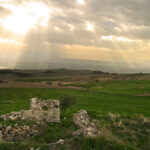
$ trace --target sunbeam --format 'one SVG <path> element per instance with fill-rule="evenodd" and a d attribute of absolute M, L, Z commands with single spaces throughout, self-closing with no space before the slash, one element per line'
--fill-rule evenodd
<path fill-rule="evenodd" d="M 0 19 L 0 23 L 1 22 L 3 27 L 8 30 L 12 32 L 17 34 L 21 34 L 23 35 L 27 33 L 30 29 L 35 28 L 36 28 L 36 25 L 46 26 L 50 17 L 50 15 L 51 9 L 46 6 L 45 4 L 36 2 L 32 2 L 30 3 L 26 3 L 22 6 L 6 6 L 11 9 L 12 13 L 12 14 L 5 19 Z"/>

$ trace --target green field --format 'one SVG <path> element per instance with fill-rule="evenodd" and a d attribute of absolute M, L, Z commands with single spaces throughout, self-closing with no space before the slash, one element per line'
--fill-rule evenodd
<path fill-rule="evenodd" d="M 29 107 L 29 100 L 33 97 L 37 97 L 45 99 L 58 99 L 64 94 L 68 93 L 68 94 L 76 96 L 77 100 L 77 103 L 71 108 L 67 110 L 71 113 L 77 112 L 76 111 L 81 109 L 85 109 L 90 112 L 96 112 L 104 114 L 106 114 L 110 112 L 113 113 L 119 113 L 129 115 L 133 115 L 131 116 L 142 114 L 146 116 L 150 117 L 150 103 L 149 96 L 145 95 L 150 93 L 150 81 L 108 81 L 106 82 L 98 82 L 89 83 L 77 84 L 74 86 L 79 86 L 87 90 L 83 90 L 61 89 L 31 89 L 27 88 L 25 89 L 5 88 L 1 88 L 0 91 L 0 114 L 8 113 L 9 112 L 13 111 L 17 111 L 21 109 L 28 109 Z"/>
<path fill-rule="evenodd" d="M 136 147 L 136 149 L 143 150 L 149 150 L 150 142 L 150 135 L 149 131 L 150 127 L 145 126 L 144 122 L 139 124 L 132 129 L 130 122 L 130 118 L 133 121 L 136 117 L 141 116 L 149 118 L 150 116 L 150 81 L 107 81 L 103 82 L 94 82 L 73 84 L 78 87 L 82 87 L 82 90 L 68 89 L 34 89 L 28 88 L 24 89 L 6 88 L 0 88 L 0 115 L 14 111 L 18 111 L 22 109 L 29 109 L 29 103 L 30 99 L 34 97 L 38 97 L 44 99 L 60 99 L 61 96 L 65 94 L 74 95 L 77 100 L 74 106 L 68 108 L 65 112 L 61 110 L 61 118 L 67 115 L 67 120 L 62 122 L 56 126 L 52 125 L 47 126 L 46 134 L 43 132 L 43 138 L 37 137 L 29 144 L 33 144 L 35 140 L 40 143 L 46 143 L 53 142 L 62 138 L 66 139 L 70 138 L 72 130 L 75 130 L 74 124 L 72 122 L 72 114 L 76 112 L 81 109 L 87 110 L 91 117 L 98 119 L 100 122 L 100 127 L 104 126 L 105 127 L 110 130 L 115 137 L 113 140 L 117 138 L 122 140 L 121 144 L 126 145 L 131 145 Z M 107 118 L 109 113 L 115 114 L 119 114 L 119 119 L 125 121 L 123 126 L 133 131 L 137 138 L 135 139 L 129 138 L 131 133 L 118 134 L 118 130 L 122 130 L 120 128 L 116 128 L 112 122 L 112 120 Z M 91 142 L 91 140 L 87 139 L 81 143 Z M 109 147 L 105 150 L 112 150 L 115 146 L 110 148 Z M 116 148 L 115 150 L 120 149 L 124 150 L 125 147 Z M 114 121 L 114 122 L 118 123 L 117 116 Z M 91 146 L 89 146 L 89 150 L 93 150 Z M 129 120 L 127 123 L 127 117 Z M 106 148 L 100 148 L 103 150 Z M 128 138 L 126 139 L 126 135 Z M 141 148 L 144 147 L 144 149 Z"/>

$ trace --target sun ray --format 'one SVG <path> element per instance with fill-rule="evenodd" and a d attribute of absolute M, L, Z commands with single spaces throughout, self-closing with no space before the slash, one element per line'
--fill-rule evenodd
<path fill-rule="evenodd" d="M 86 4 L 85 3 L 85 0 L 77 0 L 78 3 L 82 5 Z"/>
<path fill-rule="evenodd" d="M 12 12 L 12 14 L 6 18 L 2 20 L 1 18 L 0 22 L 1 22 L 3 27 L 8 30 L 14 33 L 23 35 L 27 33 L 30 29 L 35 28 L 37 24 L 42 26 L 46 26 L 48 21 L 50 17 L 50 15 L 51 9 L 46 6 L 45 4 L 41 3 L 31 2 L 33 3 L 27 3 L 23 5 L 25 6 L 21 6 L 17 7 L 15 6 L 11 7 L 10 5 L 10 8 Z"/>

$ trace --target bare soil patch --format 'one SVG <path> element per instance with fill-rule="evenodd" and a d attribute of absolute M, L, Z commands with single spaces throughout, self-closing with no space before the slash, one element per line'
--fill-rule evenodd
<path fill-rule="evenodd" d="M 49 83 L 45 81 L 41 82 L 26 82 L 20 81 L 22 82 L 18 81 L 9 80 L 4 83 L 0 83 L 0 88 L 51 88 L 66 89 L 81 89 L 80 87 L 70 86 L 69 85 L 69 84 L 73 84 L 71 83 L 73 82 L 69 83 L 67 81 L 67 85 L 64 81 L 64 84 L 62 81 L 60 85 L 59 82 L 51 82 L 51 84 L 47 84 Z"/>

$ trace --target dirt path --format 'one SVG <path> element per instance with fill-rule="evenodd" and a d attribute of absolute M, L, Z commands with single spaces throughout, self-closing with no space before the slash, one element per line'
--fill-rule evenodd
<path fill-rule="evenodd" d="M 51 82 L 51 84 L 49 84 L 46 82 L 45 81 L 41 82 L 28 82 L 12 81 L 8 80 L 10 81 L 6 81 L 6 83 L 0 83 L 0 88 L 50 88 L 65 89 L 81 89 L 81 88 L 73 86 L 63 86 L 67 83 L 60 82 L 62 83 L 60 85 L 59 82 Z M 73 83 L 71 82 L 69 83 L 67 84 L 69 84 Z"/>

